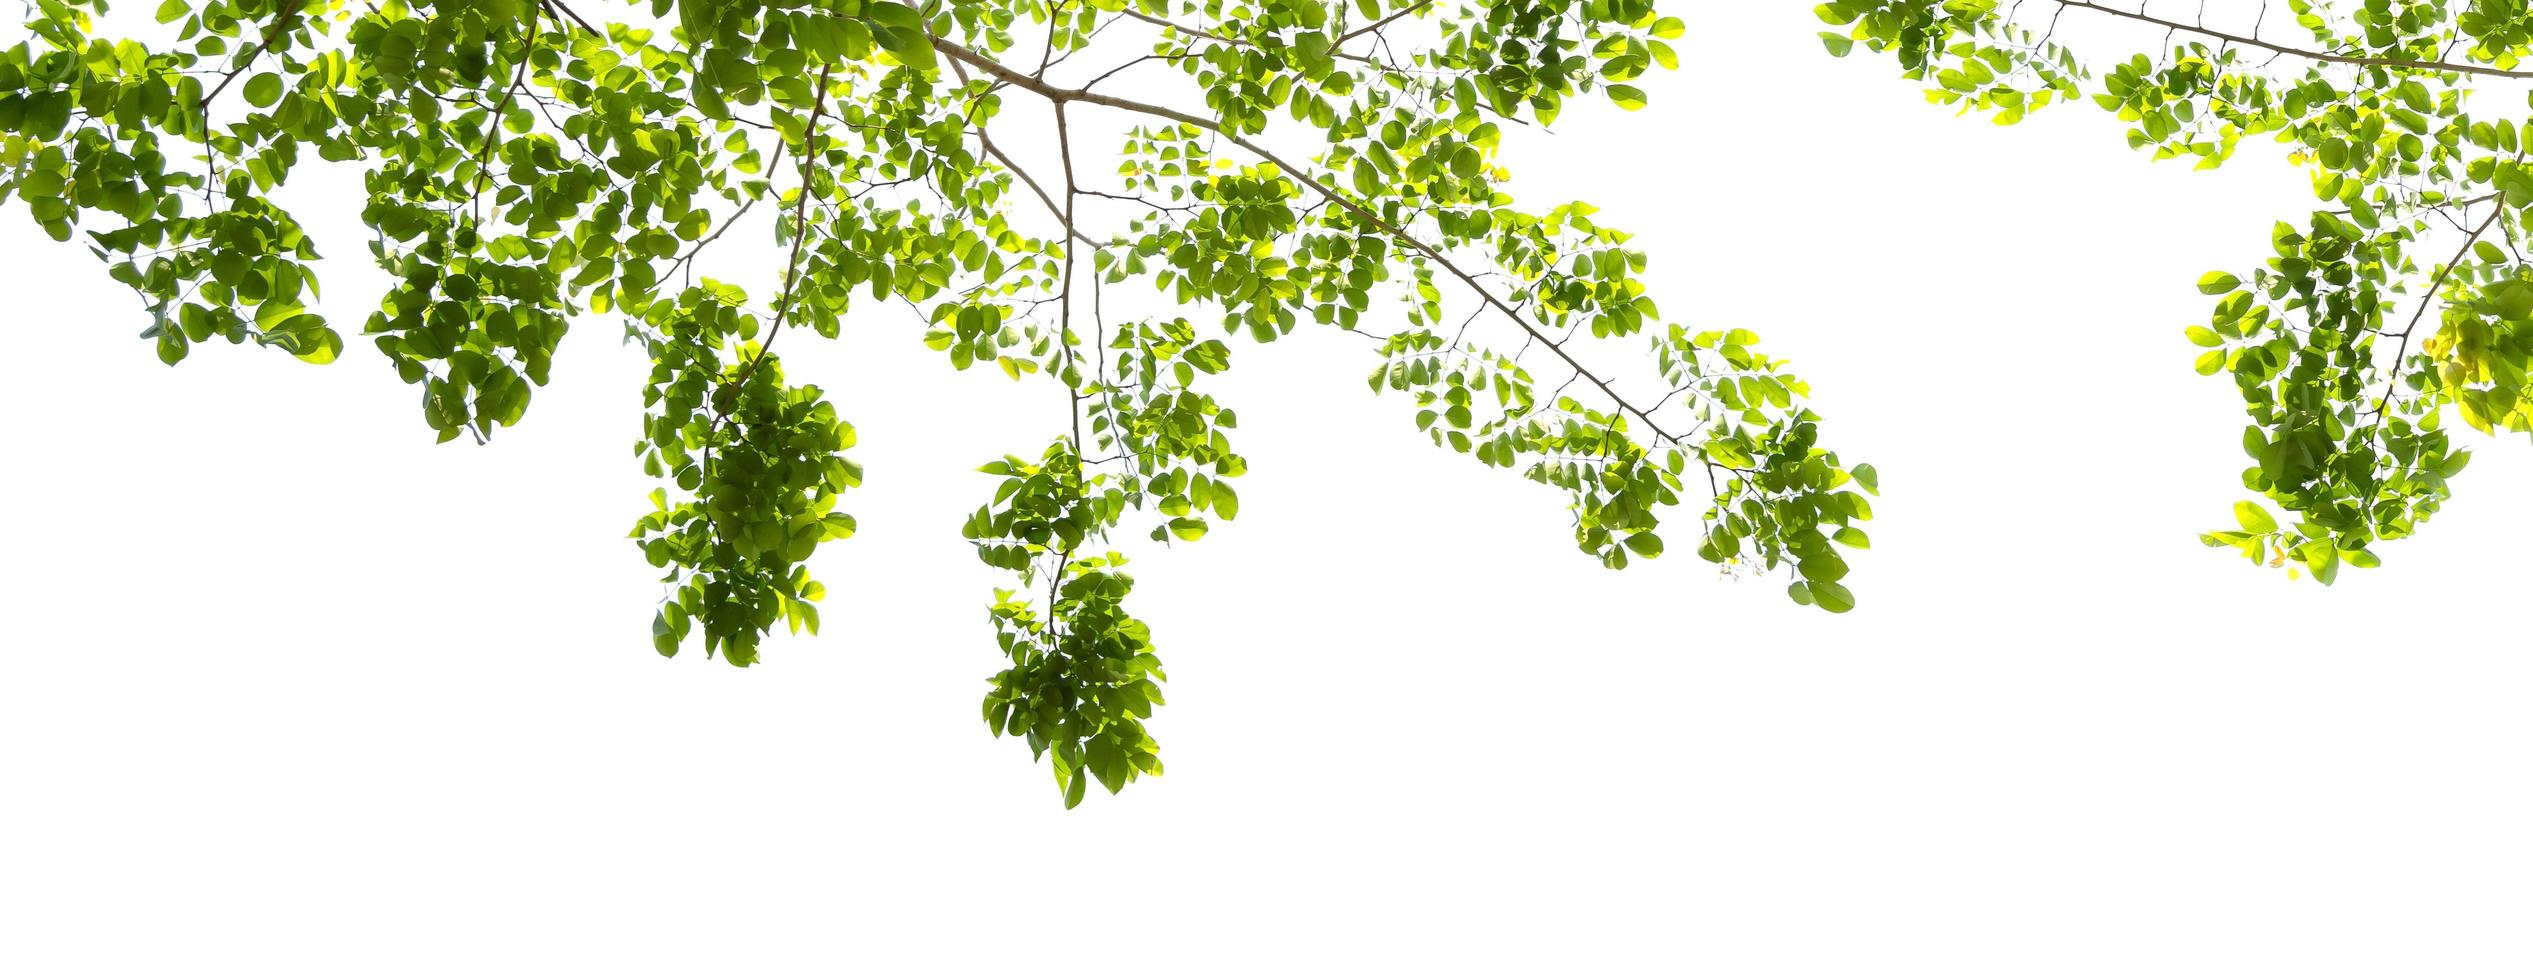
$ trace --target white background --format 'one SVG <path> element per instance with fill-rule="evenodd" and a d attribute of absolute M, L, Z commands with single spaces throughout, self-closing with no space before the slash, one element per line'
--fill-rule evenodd
<path fill-rule="evenodd" d="M 1845 618 L 1791 606 L 1776 581 L 1727 582 L 1686 554 L 1611 574 L 1574 551 L 1555 494 L 1426 445 L 1404 400 L 1367 393 L 1360 345 L 1309 329 L 1267 348 L 1241 343 L 1221 388 L 1252 466 L 1240 520 L 1177 550 L 1127 542 L 1172 683 L 1155 727 L 1170 773 L 1069 812 L 1020 743 L 988 738 L 976 706 L 998 658 L 981 607 L 998 579 L 955 536 L 992 482 L 971 467 L 1056 431 L 1054 388 L 954 372 L 893 314 L 855 322 L 845 343 L 791 347 L 790 373 L 825 385 L 862 432 L 861 536 L 821 551 L 827 635 L 775 644 L 755 669 L 648 650 L 655 574 L 623 537 L 650 486 L 629 457 L 645 363 L 599 319 L 579 327 L 525 422 L 484 447 L 432 444 L 417 399 L 360 340 L 331 368 L 214 344 L 172 371 L 155 362 L 131 300 L 82 250 L 45 241 L 13 204 L 1 229 L 13 353 L 0 357 L 6 563 L 0 569 L 0 976 L 873 976 L 2521 977 L 2532 971 L 2533 795 L 2526 773 L 2533 663 L 2515 627 L 2533 453 L 2485 448 L 2430 531 L 2328 590 L 2199 546 L 2241 491 L 2240 410 L 2228 383 L 2189 372 L 2198 274 L 2257 260 L 2273 221 L 2311 208 L 2306 182 L 2265 145 L 2215 174 L 2124 152 L 2115 120 L 2086 106 L 2004 130 L 1930 106 L 1883 61 L 1822 56 L 1806 4 L 1684 4 L 1683 70 L 1651 78 L 1652 108 L 1580 110 L 1505 155 L 1531 207 L 1583 194 L 1639 235 L 1671 317 L 1758 330 L 1813 380 L 1831 444 L 1882 469 L 1886 492 Z M 356 326 L 376 285 L 353 231 L 328 238 L 328 310 Z M 733 237 L 718 262 L 774 261 Z"/>

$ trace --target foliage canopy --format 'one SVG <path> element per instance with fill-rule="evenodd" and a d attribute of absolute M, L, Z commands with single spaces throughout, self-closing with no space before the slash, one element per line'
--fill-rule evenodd
<path fill-rule="evenodd" d="M 1164 679 L 1148 628 L 1125 610 L 1124 538 L 1193 542 L 1240 510 L 1236 414 L 1206 390 L 1238 348 L 1307 327 L 1363 336 L 1374 390 L 1398 393 L 1435 444 L 1561 490 L 1580 547 L 1614 569 L 1680 547 L 1728 567 L 1783 570 L 1796 602 L 1851 609 L 1842 549 L 1865 548 L 1874 472 L 1822 448 L 1806 385 L 1744 329 L 1698 330 L 1665 319 L 1642 279 L 1647 261 L 1587 203 L 1518 207 L 1496 152 L 1506 127 L 1546 125 L 1578 97 L 1641 108 L 1640 74 L 1672 65 L 1683 24 L 1642 0 L 661 0 L 588 18 L 562 0 L 164 0 L 149 38 L 104 33 L 102 1 L 36 0 L 27 41 L 0 53 L 0 189 L 58 241 L 79 236 L 140 299 L 147 336 L 171 365 L 214 337 L 332 362 L 345 334 L 316 307 L 318 245 L 275 196 L 308 156 L 362 168 L 371 257 L 393 284 L 357 330 L 421 396 L 424 420 L 443 441 L 519 423 L 570 325 L 604 317 L 651 355 L 637 459 L 661 485 L 633 535 L 673 588 L 653 620 L 663 655 L 689 644 L 744 667 L 776 624 L 815 631 L 823 591 L 803 563 L 857 526 L 837 500 L 860 483 L 851 429 L 822 390 L 787 378 L 774 348 L 897 307 L 952 364 L 1060 387 L 1068 407 L 1037 444 L 982 466 L 999 484 L 962 529 L 984 562 L 1013 576 L 988 609 L 1009 666 L 993 678 L 984 720 L 1049 759 L 1066 804 L 1162 770 L 1146 720 Z M 2273 230 L 2271 253 L 2195 284 L 2215 300 L 2195 368 L 2233 381 L 2245 404 L 2248 500 L 2206 542 L 2328 582 L 2434 515 L 2466 461 L 2448 426 L 2533 431 L 2533 268 L 2519 254 L 2533 192 L 2522 122 L 2472 108 L 2533 75 L 2533 7 L 2524 0 L 2287 0 L 2208 12 L 2203 5 L 2075 0 L 1832 0 L 1817 7 L 1829 53 L 1887 55 L 1935 101 L 2009 125 L 2053 104 L 2088 99 L 2120 116 L 2132 146 L 2213 168 L 2260 135 L 2287 144 L 2322 204 Z M 708 248 L 759 210 L 786 261 L 760 295 L 711 276 Z M 2141 52 L 2086 57 L 2055 40 L 2069 16 L 2135 28 Z M 1639 344 L 1632 374 L 1594 366 L 1595 352 Z M 1157 314 L 1114 315 L 1129 284 Z M 1076 166 L 1084 139 L 1099 141 L 1097 172 Z"/>
<path fill-rule="evenodd" d="M 1371 387 L 1404 395 L 1435 444 L 1564 491 L 1579 546 L 1614 569 L 1680 546 L 1713 563 L 1786 571 L 1793 598 L 1839 612 L 1851 607 L 1840 548 L 1863 548 L 1874 474 L 1821 448 L 1804 386 L 1746 330 L 1696 330 L 1665 320 L 1640 278 L 1646 259 L 1582 202 L 1525 211 L 1502 190 L 1502 127 L 1546 123 L 1577 97 L 1643 105 L 1637 75 L 1672 63 L 1682 25 L 1642 0 L 1266 0 L 932 0 L 663 0 L 590 19 L 562 0 L 163 0 L 152 39 L 102 33 L 103 0 L 35 0 L 29 40 L 0 54 L 0 186 L 58 241 L 80 235 L 145 307 L 148 336 L 171 365 L 214 337 L 332 362 L 345 332 L 316 308 L 318 245 L 274 195 L 309 158 L 363 167 L 371 257 L 394 284 L 357 330 L 421 396 L 424 420 L 443 441 L 519 423 L 575 318 L 609 317 L 652 357 L 637 457 L 661 486 L 633 533 L 673 589 L 653 620 L 661 654 L 691 643 L 743 667 L 775 624 L 816 630 L 822 590 L 803 562 L 857 527 L 836 502 L 861 482 L 852 430 L 819 388 L 787 379 L 775 348 L 796 333 L 835 338 L 849 315 L 902 306 L 953 365 L 1050 380 L 1069 394 L 1047 442 L 983 465 L 1000 483 L 962 529 L 984 562 L 1015 576 L 989 609 L 1008 667 L 993 678 L 984 720 L 1049 759 L 1067 804 L 1162 769 L 1143 721 L 1161 700 L 1162 671 L 1113 542 L 1137 530 L 1160 542 L 1194 541 L 1240 509 L 1234 411 L 1205 390 L 1241 341 L 1268 342 L 1305 325 L 1361 334 L 1372 348 Z M 768 297 L 707 276 L 709 247 L 760 205 L 787 260 Z M 1132 283 L 1173 313 L 1110 319 L 1102 294 Z M 1599 342 L 1648 347 L 1631 378 L 1586 366 Z M 1009 147 L 1007 113 L 1033 114 L 1053 139 Z M 1114 172 L 1077 168 L 1076 143 L 1094 138 Z M 1508 337 L 1491 345 L 1470 330 L 1483 317 Z M 1688 532 L 1664 525 L 1687 499 Z"/>

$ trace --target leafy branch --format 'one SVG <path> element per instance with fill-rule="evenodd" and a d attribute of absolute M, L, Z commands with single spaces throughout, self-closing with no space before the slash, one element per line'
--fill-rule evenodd
<path fill-rule="evenodd" d="M 1411 234 L 1258 143 L 1212 119 L 1163 106 L 1089 90 L 1059 86 L 1009 68 L 949 39 L 934 36 L 931 40 L 935 49 L 1008 85 L 1037 94 L 1058 105 L 1075 102 L 1105 106 L 1190 125 L 1214 133 L 1267 162 L 1365 223 L 1428 257 L 1472 290 L 1488 306 L 1498 311 L 1534 340 L 1572 367 L 1624 412 L 1639 419 L 1663 443 L 1676 444 L 1680 441 L 1642 410 L 1618 393 L 1609 382 L 1588 370 L 1560 341 L 1543 332 L 1436 247 Z"/>

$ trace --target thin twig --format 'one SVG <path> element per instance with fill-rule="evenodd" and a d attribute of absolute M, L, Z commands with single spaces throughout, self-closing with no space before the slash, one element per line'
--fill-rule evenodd
<path fill-rule="evenodd" d="M 1375 22 L 1339 36 L 1332 43 L 1332 48 L 1364 34 L 1378 31 L 1395 21 L 1418 13 L 1432 5 L 1433 0 L 1421 0 L 1411 6 L 1402 8 Z"/>
<path fill-rule="evenodd" d="M 275 21 L 262 40 L 237 64 L 224 74 L 218 85 L 211 89 L 200 101 L 200 106 L 206 110 L 215 99 L 241 74 L 276 43 L 289 25 L 291 18 L 299 9 L 303 0 L 286 0 L 276 15 Z"/>
<path fill-rule="evenodd" d="M 787 320 L 799 278 L 799 267 L 804 246 L 809 235 L 806 218 L 809 205 L 815 197 L 814 171 L 817 128 L 823 108 L 831 66 L 823 66 L 816 85 L 812 112 L 804 129 L 804 148 L 800 155 L 802 185 L 794 219 L 794 243 L 787 265 L 783 288 L 777 301 L 774 320 L 757 354 L 744 365 L 731 384 L 734 390 L 743 391 L 746 383 L 761 364 L 767 359 Z M 716 428 L 729 415 L 727 410 L 716 411 L 712 428 Z"/>
<path fill-rule="evenodd" d="M 482 148 L 476 155 L 478 168 L 475 185 L 469 199 L 470 216 L 480 225 L 480 214 L 478 203 L 488 181 L 493 149 L 503 127 L 503 117 L 523 86 L 537 39 L 536 18 L 531 17 L 513 80 L 500 102 L 492 108 Z"/>
<path fill-rule="evenodd" d="M 2383 394 L 2374 413 L 2380 417 L 2388 412 L 2390 403 L 2412 335 L 2428 308 L 2436 303 L 2438 291 L 2479 239 L 2507 211 L 2504 202 L 2500 202 L 2491 215 L 2468 235 L 2453 258 L 2441 268 L 2429 284 L 2407 325 L 2396 335 L 2400 338 Z"/>

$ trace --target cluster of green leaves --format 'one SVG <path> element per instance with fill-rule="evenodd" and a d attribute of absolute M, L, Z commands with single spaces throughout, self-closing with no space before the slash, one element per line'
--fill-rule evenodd
<path fill-rule="evenodd" d="M 1196 540 L 1241 511 L 1235 414 L 1204 388 L 1242 342 L 1271 342 L 1307 324 L 1359 336 L 1377 352 L 1374 390 L 1407 392 L 1436 444 L 1557 489 L 1569 501 L 1577 544 L 1613 569 L 1664 554 L 1667 538 L 1727 569 L 1783 572 L 1794 599 L 1839 612 L 1852 606 L 1841 549 L 1863 548 L 1874 474 L 1822 448 L 1806 385 L 1743 330 L 1705 331 L 1664 320 L 1643 279 L 1647 259 L 1586 203 L 1518 207 L 1497 154 L 1506 128 L 1547 124 L 1585 96 L 1641 108 L 1643 72 L 1673 65 L 1683 24 L 1640 0 L 666 0 L 587 15 L 560 0 L 165 0 L 152 40 L 106 32 L 103 0 L 37 0 L 28 40 L 0 54 L 0 188 L 58 240 L 80 234 L 141 299 L 160 352 L 171 364 L 214 335 L 331 361 L 343 339 L 316 308 L 316 247 L 275 196 L 306 156 L 362 167 L 371 258 L 393 283 L 360 331 L 423 396 L 424 420 L 444 441 L 520 423 L 571 325 L 609 316 L 652 358 L 636 458 L 661 485 L 631 534 L 669 585 L 653 625 L 663 655 L 699 638 L 707 654 L 747 666 L 777 622 L 815 631 L 822 592 L 804 562 L 857 525 L 835 506 L 861 480 L 850 427 L 818 387 L 790 382 L 775 349 L 789 333 L 835 338 L 848 318 L 898 308 L 953 365 L 1055 384 L 1068 408 L 1041 449 L 986 464 L 1001 484 L 963 529 L 984 563 L 1014 577 L 988 610 L 1007 658 L 983 707 L 990 726 L 1050 760 L 1067 803 L 1161 769 L 1148 718 L 1164 676 L 1111 543 L 1132 528 L 1165 545 Z M 760 294 L 699 274 L 703 252 L 754 213 L 786 258 Z M 1110 320 L 1102 292 L 1130 283 L 1179 312 Z M 1077 136 L 1092 119 L 1107 125 L 1117 167 L 1077 167 Z M 1007 147 L 1011 107 L 1028 106 L 1054 137 Z M 1593 363 L 1621 343 L 1645 343 L 1635 376 Z"/>
<path fill-rule="evenodd" d="M 1931 102 L 1958 106 L 1962 112 L 1992 112 L 1997 123 L 2008 126 L 2058 100 L 2079 98 L 2081 70 L 2066 51 L 2047 42 L 2046 38 L 1998 13 L 1996 0 L 1831 0 L 1814 8 L 1822 21 L 1845 30 L 1821 32 L 1820 39 L 1831 55 L 1844 58 L 1861 42 L 1869 51 L 1894 55 L 1909 78 L 1937 83 L 1926 94 Z"/>
<path fill-rule="evenodd" d="M 990 731 L 1024 737 L 1034 753 L 1047 755 L 1067 808 L 1079 804 L 1093 778 L 1113 794 L 1141 775 L 1162 775 L 1157 745 L 1141 724 L 1164 699 L 1157 683 L 1165 678 L 1145 624 L 1124 612 L 1121 602 L 1132 586 L 1131 577 L 1115 570 L 1127 560 L 1115 551 L 1104 556 L 1069 561 L 1043 618 L 1036 606 L 1000 589 L 990 610 L 1000 644 L 1014 666 L 995 675 L 983 711 Z"/>
<path fill-rule="evenodd" d="M 2485 433 L 2533 430 L 2524 392 L 2533 360 L 2533 268 L 2522 255 L 2533 177 L 2523 164 L 2527 119 L 2473 113 L 2479 83 L 2533 77 L 2519 68 L 2533 43 L 2533 10 L 2520 0 L 2372 0 L 2336 5 L 2290 0 L 2274 16 L 2266 4 L 2172 13 L 2161 5 L 2042 0 L 2002 8 L 1989 0 L 1838 0 L 1817 7 L 1831 52 L 1844 55 L 1856 44 L 1896 54 L 1909 77 L 1936 82 L 1928 97 L 2012 124 L 2029 109 L 2086 95 L 2129 125 L 2129 145 L 2212 168 L 2228 160 L 2245 137 L 2270 136 L 2309 170 L 2321 207 L 2302 220 L 2276 224 L 2272 253 L 2251 270 L 2210 272 L 2197 286 L 2217 301 L 2207 323 L 2186 328 L 2200 374 L 2230 376 L 2247 411 L 2245 485 L 2291 516 L 2283 523 L 2263 502 L 2242 501 L 2233 526 L 2205 534 L 2205 543 L 2330 583 L 2342 565 L 2376 566 L 2375 543 L 2408 536 L 2439 509 L 2471 454 L 2451 444 L 2449 418 Z M 2152 29 L 2169 47 L 2095 62 L 2050 41 L 2061 17 Z"/>
<path fill-rule="evenodd" d="M 669 476 L 688 498 L 672 504 L 665 489 L 653 492 L 653 509 L 633 529 L 651 565 L 670 569 L 676 592 L 654 619 L 654 641 L 662 655 L 674 655 L 700 619 L 706 650 L 742 667 L 755 662 L 759 637 L 781 620 L 793 631 L 818 629 L 823 586 L 810 578 L 804 564 L 822 542 L 850 537 L 859 527 L 852 516 L 833 511 L 838 495 L 861 483 L 862 469 L 841 453 L 855 444 L 856 434 L 814 386 L 786 386 L 778 364 L 764 363 L 764 348 L 748 343 L 739 351 L 751 358 L 727 384 L 708 347 L 690 347 L 664 339 L 652 345 L 653 373 L 644 395 L 651 410 L 645 435 L 635 446 L 648 476 Z M 706 280 L 705 286 L 687 290 L 675 305 L 659 304 L 651 312 L 665 314 L 662 337 L 721 337 L 741 330 L 751 317 L 736 307 L 746 299 L 738 289 Z"/>

